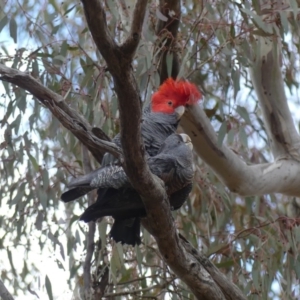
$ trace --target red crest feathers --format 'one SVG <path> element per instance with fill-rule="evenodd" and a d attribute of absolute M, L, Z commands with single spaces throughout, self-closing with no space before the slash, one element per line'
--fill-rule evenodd
<path fill-rule="evenodd" d="M 151 102 L 152 102 L 152 111 L 156 112 L 173 113 L 175 108 L 180 106 L 191 105 L 196 103 L 200 100 L 202 96 L 197 87 L 193 84 L 187 81 L 179 80 L 175 80 L 172 78 L 168 78 L 159 88 L 157 92 L 153 94 Z"/>

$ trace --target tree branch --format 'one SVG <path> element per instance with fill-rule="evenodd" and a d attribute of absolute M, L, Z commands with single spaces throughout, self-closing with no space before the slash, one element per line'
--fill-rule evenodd
<path fill-rule="evenodd" d="M 271 148 L 275 159 L 286 158 L 291 158 L 300 161 L 300 138 L 296 130 L 290 111 L 288 107 L 287 100 L 284 89 L 284 85 L 280 66 L 281 54 L 280 39 L 275 37 L 269 38 L 257 37 L 257 41 L 253 42 L 254 54 L 255 58 L 251 67 L 251 78 L 261 107 L 263 112 L 264 122 L 269 138 Z"/>
<path fill-rule="evenodd" d="M 92 132 L 92 128 L 88 122 L 64 101 L 63 97 L 47 88 L 29 74 L 8 67 L 0 63 L 0 80 L 15 84 L 29 92 L 41 102 L 44 106 L 48 108 L 64 127 L 71 131 L 88 149 L 100 164 L 104 152 L 109 152 L 120 159 L 122 152 L 114 143 L 100 139 Z"/>
<path fill-rule="evenodd" d="M 271 193 L 280 193 L 295 196 L 300 196 L 300 180 L 299 176 L 300 162 L 291 159 L 289 160 L 284 159 L 275 161 L 274 163 L 270 163 L 253 165 L 248 165 L 238 156 L 225 145 L 218 146 L 216 134 L 205 113 L 200 106 L 192 106 L 186 109 L 186 112 L 182 119 L 181 124 L 184 130 L 191 138 L 195 149 L 198 154 L 212 169 L 216 173 L 220 179 L 231 191 L 244 196 L 257 195 L 261 195 Z"/>
<path fill-rule="evenodd" d="M 147 211 L 147 218 L 142 220 L 143 226 L 155 237 L 159 250 L 167 264 L 180 279 L 185 282 L 197 299 L 210 300 L 224 300 L 226 299 L 221 290 L 211 276 L 197 259 L 194 254 L 187 251 L 186 250 L 176 231 L 174 223 L 169 207 L 166 207 L 164 200 L 164 207 L 160 204 L 159 209 L 153 210 L 155 209 L 149 210 L 145 203 Z M 236 298 L 237 300 L 244 298 Z"/>
<path fill-rule="evenodd" d="M 134 8 L 133 15 L 132 23 L 130 31 L 130 34 L 126 40 L 121 46 L 120 48 L 122 53 L 126 54 L 128 57 L 128 59 L 132 60 L 140 40 L 141 36 L 142 28 L 144 20 L 147 3 L 149 1 L 145 0 L 138 0 Z"/>
<path fill-rule="evenodd" d="M 141 37 L 141 33 L 147 4 L 147 0 L 138 0 L 136 3 L 133 14 L 133 19 L 129 37 L 126 40 L 122 46 L 118 46 L 112 38 L 108 30 L 106 20 L 106 15 L 100 0 L 82 0 L 87 23 L 96 45 L 101 54 L 105 60 L 112 75 L 118 76 L 118 74 L 122 74 L 124 67 L 127 69 L 131 66 L 132 60 Z"/>
<path fill-rule="evenodd" d="M 235 285 L 222 273 L 211 263 L 209 259 L 204 256 L 187 241 L 183 236 L 179 235 L 180 238 L 182 242 L 183 246 L 187 253 L 189 253 L 195 257 L 199 263 L 203 266 L 220 288 L 225 296 L 226 300 L 234 300 L 236 299 L 245 300 L 246 298 L 236 285 Z"/>
<path fill-rule="evenodd" d="M 14 298 L 12 296 L 8 291 L 1 280 L 0 278 L 0 298 L 4 300 L 14 300 Z"/>
<path fill-rule="evenodd" d="M 144 149 L 140 133 L 141 115 L 141 109 L 139 92 L 131 69 L 132 58 L 135 51 L 134 46 L 130 55 L 122 50 L 124 49 L 115 45 L 111 40 L 111 37 L 107 31 L 105 13 L 100 1 L 94 0 L 82 0 L 83 5 L 88 25 L 99 51 L 105 60 L 113 77 L 115 89 L 118 97 L 120 113 L 121 141 L 124 153 L 125 161 L 125 169 L 132 182 L 143 181 L 146 177 L 151 187 L 157 186 L 156 180 L 152 177 L 144 157 Z M 145 0 L 138 0 L 134 10 L 133 23 L 131 28 L 131 32 L 141 32 L 147 1 Z M 149 188 L 143 189 L 148 185 L 144 183 L 136 190 L 149 190 Z M 140 40 L 140 34 L 134 38 L 134 43 L 138 44 Z M 129 37 L 126 43 L 131 43 L 131 37 Z M 109 45 L 111 51 L 107 51 L 106 45 Z M 160 196 L 163 190 L 160 186 Z"/>
<path fill-rule="evenodd" d="M 99 50 L 105 59 L 113 77 L 115 89 L 118 97 L 120 114 L 121 141 L 124 155 L 124 168 L 133 186 L 142 197 L 147 213 L 147 219 L 143 221 L 146 227 L 154 236 L 159 246 L 160 251 L 166 261 L 177 275 L 189 286 L 196 297 L 203 299 L 225 299 L 222 293 L 206 271 L 194 257 L 190 255 L 186 256 L 184 249 L 180 243 L 171 213 L 168 198 L 161 182 L 158 178 L 152 175 L 145 160 L 145 150 L 142 142 L 140 130 L 141 118 L 141 112 L 139 92 L 132 72 L 131 61 L 119 62 L 121 66 L 115 66 L 115 57 L 107 55 L 100 43 L 97 44 Z M 105 21 L 102 19 L 91 21 L 87 20 L 91 31 L 97 30 L 91 26 L 95 23 L 102 28 L 105 24 L 98 24 Z M 83 1 L 85 11 L 91 9 L 85 1 Z M 120 53 L 121 57 L 124 57 L 124 53 Z M 143 24 L 140 20 L 139 25 Z M 140 14 L 145 15 L 141 11 Z"/>
<path fill-rule="evenodd" d="M 102 1 L 96 0 L 81 0 L 83 5 L 85 16 L 91 33 L 97 47 L 106 61 L 108 57 L 112 61 L 117 61 L 116 52 L 117 46 L 110 33 L 107 27 L 106 16 L 105 12 L 102 5 Z"/>

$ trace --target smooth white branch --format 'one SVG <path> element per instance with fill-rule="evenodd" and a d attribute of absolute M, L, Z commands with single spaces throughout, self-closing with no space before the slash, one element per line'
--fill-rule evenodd
<path fill-rule="evenodd" d="M 300 196 L 300 163 L 293 159 L 279 159 L 272 163 L 259 164 L 255 165 L 248 165 L 236 154 L 225 145 L 218 146 L 217 136 L 209 120 L 200 106 L 190 106 L 182 119 L 181 124 L 184 130 L 191 138 L 195 149 L 198 154 L 209 166 L 216 174 L 220 179 L 231 191 L 243 196 L 260 195 L 271 193 L 280 193 L 293 196 Z"/>
<path fill-rule="evenodd" d="M 280 40 L 275 37 L 270 38 L 258 37 L 253 44 L 253 63 L 250 69 L 251 79 L 263 113 L 264 123 L 269 139 L 270 144 L 273 155 L 276 160 L 282 158 L 291 158 L 300 161 L 300 138 L 296 130 L 288 105 L 284 89 L 284 84 L 281 72 L 280 64 L 281 62 L 281 53 Z"/>

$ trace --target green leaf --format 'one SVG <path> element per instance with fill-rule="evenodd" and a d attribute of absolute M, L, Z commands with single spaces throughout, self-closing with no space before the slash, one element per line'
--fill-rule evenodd
<path fill-rule="evenodd" d="M 283 28 L 285 33 L 288 33 L 289 29 L 289 25 L 287 17 L 287 12 L 285 11 L 279 11 L 281 24 Z"/>
<path fill-rule="evenodd" d="M 114 18 L 114 21 L 118 19 L 119 17 L 119 13 L 118 13 L 116 1 L 112 0 L 107 0 L 107 4 L 111 13 Z"/>
<path fill-rule="evenodd" d="M 248 148 L 248 138 L 246 133 L 244 127 L 241 127 L 239 130 L 239 138 L 242 145 L 246 148 Z"/>
<path fill-rule="evenodd" d="M 78 4 L 76 4 L 72 6 L 68 9 L 66 11 L 63 15 L 64 17 L 66 15 L 74 9 L 77 5 Z"/>
<path fill-rule="evenodd" d="M 110 274 L 115 285 L 117 282 L 117 271 L 121 269 L 121 263 L 118 251 L 116 246 L 115 244 L 112 250 L 112 254 L 110 262 Z"/>
<path fill-rule="evenodd" d="M 31 162 L 33 166 L 35 171 L 38 171 L 39 170 L 39 166 L 35 158 L 28 152 L 28 155 Z"/>
<path fill-rule="evenodd" d="M 8 22 L 8 18 L 7 15 L 5 15 L 0 22 L 0 33 L 2 31 L 5 26 L 6 26 Z"/>
<path fill-rule="evenodd" d="M 24 93 L 23 89 L 20 95 L 16 100 L 16 104 L 19 109 L 24 113 L 26 109 L 27 102 L 26 100 L 26 96 L 27 96 L 25 92 Z"/>
<path fill-rule="evenodd" d="M 124 265 L 123 254 L 123 247 L 121 243 L 117 243 L 116 246 L 119 257 L 119 259 L 122 267 Z"/>
<path fill-rule="evenodd" d="M 234 266 L 235 262 L 233 260 L 229 260 L 227 261 L 215 264 L 216 267 L 221 269 L 222 268 L 229 268 L 233 266 Z"/>
<path fill-rule="evenodd" d="M 60 52 L 60 56 L 61 56 L 65 59 L 61 60 L 64 62 L 66 58 L 68 49 L 69 49 L 69 46 L 67 42 L 65 41 L 64 41 L 61 46 Z"/>
<path fill-rule="evenodd" d="M 252 277 L 254 285 L 256 289 L 259 289 L 260 278 L 260 274 L 259 270 L 260 272 L 259 263 L 257 262 L 255 262 L 253 266 L 252 273 Z"/>
<path fill-rule="evenodd" d="M 57 259 L 54 261 L 56 261 L 58 268 L 64 270 L 65 272 L 65 269 L 62 263 Z"/>
<path fill-rule="evenodd" d="M 171 77 L 172 72 L 173 58 L 173 53 L 170 53 L 168 52 L 166 57 L 167 71 L 168 76 Z"/>
<path fill-rule="evenodd" d="M 92 66 L 87 66 L 89 67 L 85 67 L 85 75 L 81 83 L 81 87 L 82 85 L 83 87 L 87 85 L 88 83 L 92 82 L 92 80 L 94 72 L 94 67 Z"/>
<path fill-rule="evenodd" d="M 16 44 L 17 42 L 17 24 L 15 20 L 15 19 L 12 18 L 10 21 L 9 26 L 10 31 L 10 35 L 13 39 Z"/>
<path fill-rule="evenodd" d="M 231 128 L 227 135 L 227 143 L 230 145 L 232 145 L 234 141 L 235 133 L 235 129 L 232 128 L 232 130 Z"/>
<path fill-rule="evenodd" d="M 253 21 L 253 22 L 258 29 L 264 31 L 262 32 L 268 35 L 272 34 L 269 30 L 269 29 L 266 25 L 266 23 L 261 19 L 263 18 L 259 16 L 250 10 L 245 8 L 240 8 L 241 11 L 252 17 Z"/>
<path fill-rule="evenodd" d="M 106 246 L 106 235 L 107 227 L 107 223 L 104 219 L 99 225 L 99 233 L 101 240 L 102 247 L 105 248 Z"/>
<path fill-rule="evenodd" d="M 51 35 L 55 35 L 61 27 L 61 24 L 54 26 L 52 30 Z"/>
<path fill-rule="evenodd" d="M 45 284 L 48 296 L 50 300 L 53 300 L 52 287 L 51 283 L 47 275 L 46 274 L 45 280 Z"/>
<path fill-rule="evenodd" d="M 139 247 L 136 244 L 135 248 L 136 256 L 137 261 L 140 274 L 142 274 L 142 266 L 143 256 Z"/>
<path fill-rule="evenodd" d="M 47 190 L 49 187 L 49 180 L 48 171 L 45 169 L 43 169 L 42 172 L 43 184 L 44 190 Z"/>
<path fill-rule="evenodd" d="M 296 273 L 298 279 L 299 277 L 300 279 L 300 267 L 299 256 L 296 260 L 295 258 L 294 265 L 294 269 Z"/>
<path fill-rule="evenodd" d="M 38 197 L 41 204 L 44 210 L 48 209 L 47 208 L 48 200 L 47 202 L 48 198 L 47 195 L 43 189 L 39 188 L 37 191 Z"/>
<path fill-rule="evenodd" d="M 177 78 L 182 78 L 184 73 L 184 69 L 188 60 L 190 59 L 190 55 L 191 55 L 190 51 L 191 51 L 189 48 L 187 52 L 186 50 L 186 53 L 183 59 L 182 60 L 182 61 L 179 73 L 178 72 Z"/>
<path fill-rule="evenodd" d="M 296 0 L 289 0 L 289 3 L 293 13 L 294 19 L 295 20 L 297 20 L 297 16 L 299 12 L 298 4 Z"/>
<path fill-rule="evenodd" d="M 35 225 L 38 231 L 39 229 L 39 231 L 42 230 L 42 223 L 44 219 L 44 215 L 42 211 L 39 211 L 37 216 L 36 218 Z"/>
<path fill-rule="evenodd" d="M 238 104 L 236 111 L 237 109 L 238 114 L 244 119 L 247 124 L 251 124 L 251 121 L 248 113 L 245 107 L 239 106 Z"/>
<path fill-rule="evenodd" d="M 21 119 L 21 114 L 19 114 L 15 120 L 10 124 L 12 129 L 13 127 L 15 130 L 15 134 L 17 135 L 19 130 Z"/>
<path fill-rule="evenodd" d="M 24 182 L 18 187 L 18 191 L 16 195 L 12 201 L 10 202 L 10 206 L 14 205 L 19 203 L 19 202 L 22 198 L 23 197 L 26 183 Z"/>
<path fill-rule="evenodd" d="M 7 253 L 9 261 L 11 266 L 12 271 L 14 275 L 14 276 L 18 276 L 17 275 L 13 262 L 12 254 L 10 250 L 7 248 Z"/>
<path fill-rule="evenodd" d="M 234 98 L 236 99 L 237 94 L 240 90 L 240 74 L 239 70 L 233 68 L 231 73 L 231 77 L 233 82 L 234 94 Z"/>

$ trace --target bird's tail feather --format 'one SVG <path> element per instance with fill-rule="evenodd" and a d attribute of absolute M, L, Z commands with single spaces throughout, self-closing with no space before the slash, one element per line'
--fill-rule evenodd
<path fill-rule="evenodd" d="M 65 192 L 61 195 L 61 200 L 66 203 L 70 202 L 85 195 L 94 189 L 95 188 L 85 187 L 77 187 L 72 189 L 71 189 Z"/>
<path fill-rule="evenodd" d="M 116 219 L 113 225 L 111 230 L 110 235 L 116 242 L 121 242 L 122 244 L 126 244 L 134 246 L 137 244 L 138 246 L 141 242 L 140 233 L 140 220 L 139 218 L 136 218 L 132 219 Z"/>

